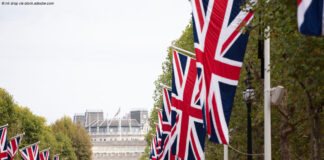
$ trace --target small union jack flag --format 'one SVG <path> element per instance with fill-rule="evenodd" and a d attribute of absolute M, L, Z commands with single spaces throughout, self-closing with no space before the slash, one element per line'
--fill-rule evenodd
<path fill-rule="evenodd" d="M 162 134 L 159 126 L 157 124 L 156 129 L 156 137 L 155 135 L 156 139 L 156 147 L 158 150 L 157 154 L 158 153 L 159 154 L 160 149 L 161 151 L 161 147 L 162 143 L 161 145 L 162 141 Z"/>
<path fill-rule="evenodd" d="M 7 152 L 8 154 L 8 160 L 13 160 L 16 153 L 17 153 L 19 146 L 21 143 L 23 136 L 23 134 L 16 136 L 12 138 L 11 139 L 8 144 Z"/>
<path fill-rule="evenodd" d="M 172 97 L 171 101 L 172 107 L 174 107 L 179 117 L 179 119 L 176 125 L 178 129 L 175 134 L 178 139 L 174 142 L 176 145 L 176 152 L 177 158 L 182 159 L 195 159 L 197 160 L 204 159 L 204 143 L 205 131 L 203 123 L 202 105 L 200 101 L 199 83 L 200 83 L 199 79 L 201 79 L 201 74 L 197 72 L 196 61 L 174 50 L 173 55 L 173 72 L 172 93 Z"/>
<path fill-rule="evenodd" d="M 197 66 L 199 65 L 203 71 L 204 85 L 206 89 L 205 97 L 203 103 L 205 104 L 204 111 L 205 125 L 209 138 L 211 141 L 223 144 L 228 144 L 229 136 L 228 126 L 232 109 L 236 87 L 238 83 L 239 77 L 248 39 L 248 34 L 243 34 L 241 28 L 244 24 L 248 24 L 253 18 L 254 12 L 245 12 L 240 9 L 241 5 L 244 5 L 244 0 L 192 0 L 193 12 L 194 43 L 197 62 Z M 253 4 L 256 0 L 252 0 Z"/>
<path fill-rule="evenodd" d="M 48 149 L 50 148 L 46 149 L 40 152 L 39 155 L 39 159 L 42 160 L 50 160 L 50 149 Z"/>
<path fill-rule="evenodd" d="M 54 155 L 54 156 L 53 160 L 60 160 L 60 154 L 58 154 Z"/>
<path fill-rule="evenodd" d="M 20 150 L 21 156 L 23 160 L 39 160 L 39 146 L 38 144 L 39 142 L 36 143 L 31 145 L 25 148 L 21 149 Z"/>
<path fill-rule="evenodd" d="M 160 154 L 159 159 L 162 160 L 170 160 L 171 158 L 169 153 L 170 147 L 169 143 L 169 139 L 171 135 L 171 91 L 167 90 L 168 89 L 163 88 L 163 99 L 162 110 L 161 114 L 158 115 L 163 117 L 159 119 L 162 119 L 162 131 L 163 129 L 162 136 L 162 151 Z"/>
<path fill-rule="evenodd" d="M 157 148 L 156 147 L 157 141 L 156 143 L 156 139 L 153 135 L 151 146 L 150 156 L 150 160 L 157 160 L 158 158 L 157 152 L 158 152 Z"/>
<path fill-rule="evenodd" d="M 5 127 L 3 128 L 1 128 L 0 131 L 0 139 L 1 137 L 0 142 L 0 160 L 7 160 L 7 155 L 8 157 L 7 152 L 7 128 Z"/>

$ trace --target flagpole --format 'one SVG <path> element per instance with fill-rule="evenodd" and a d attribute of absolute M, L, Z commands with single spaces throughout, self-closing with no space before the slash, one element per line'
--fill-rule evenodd
<path fill-rule="evenodd" d="M 169 86 L 162 83 L 159 84 L 162 86 L 162 87 L 167 89 L 170 90 L 173 88 Z"/>
<path fill-rule="evenodd" d="M 40 143 L 40 141 L 39 141 L 35 143 L 34 143 L 24 147 L 25 148 L 18 149 L 21 150 L 22 150 L 36 144 Z"/>
<path fill-rule="evenodd" d="M 43 152 L 47 150 L 50 150 L 50 147 L 41 151 L 39 151 L 39 153 Z"/>
<path fill-rule="evenodd" d="M 10 138 L 13 139 L 20 136 L 25 135 L 25 133 L 21 133 L 23 134 L 19 134 L 13 137 Z"/>
<path fill-rule="evenodd" d="M 224 160 L 228 160 L 228 145 L 223 145 L 224 147 Z"/>
<path fill-rule="evenodd" d="M 0 130 L 1 129 L 8 126 L 8 124 L 4 124 L 6 125 L 0 126 Z"/>
<path fill-rule="evenodd" d="M 264 40 L 264 150 L 265 154 L 264 159 L 267 160 L 271 160 L 271 113 L 270 94 L 270 86 L 271 88 L 270 79 L 270 32 L 269 34 L 270 27 L 268 26 L 265 30 L 266 35 L 267 39 Z"/>
<path fill-rule="evenodd" d="M 195 53 L 185 50 L 175 46 L 171 45 L 170 47 L 180 51 L 184 53 L 186 53 L 190 55 L 191 56 L 195 57 L 196 56 Z"/>

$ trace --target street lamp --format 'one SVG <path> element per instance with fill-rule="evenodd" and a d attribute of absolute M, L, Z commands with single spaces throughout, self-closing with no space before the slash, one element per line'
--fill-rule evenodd
<path fill-rule="evenodd" d="M 254 89 L 251 85 L 251 80 L 254 78 L 251 75 L 250 71 L 247 67 L 248 75 L 248 76 L 246 80 L 245 81 L 245 85 L 246 83 L 247 87 L 243 92 L 243 98 L 245 101 L 247 105 L 247 151 L 248 155 L 247 156 L 247 160 L 252 160 L 252 141 L 251 118 L 251 104 L 254 97 Z"/>

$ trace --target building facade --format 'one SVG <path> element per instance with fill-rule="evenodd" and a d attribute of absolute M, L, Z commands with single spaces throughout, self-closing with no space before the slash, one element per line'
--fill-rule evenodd
<path fill-rule="evenodd" d="M 84 126 L 91 138 L 93 155 L 92 160 L 137 160 L 144 152 L 146 144 L 145 137 L 149 129 L 147 118 L 148 116 L 146 111 L 135 112 L 136 118 L 138 119 L 133 119 L 132 114 L 133 111 L 131 111 L 130 116 L 123 119 L 118 119 L 102 120 L 94 118 L 101 114 L 96 114 L 91 112 L 94 117 L 90 117 L 93 121 L 85 124 Z M 74 120 L 81 119 L 78 116 L 76 113 Z"/>

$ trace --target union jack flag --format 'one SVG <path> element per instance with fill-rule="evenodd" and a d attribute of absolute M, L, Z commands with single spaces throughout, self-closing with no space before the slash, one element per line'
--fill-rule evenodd
<path fill-rule="evenodd" d="M 1 137 L 0 145 L 1 149 L 0 150 L 0 160 L 6 160 L 7 158 L 7 128 L 5 127 L 1 129 L 0 130 L 0 139 Z"/>
<path fill-rule="evenodd" d="M 40 152 L 39 155 L 39 159 L 42 160 L 50 160 L 50 149 L 48 149 L 50 148 L 46 149 Z"/>
<path fill-rule="evenodd" d="M 151 144 L 150 159 L 151 160 L 157 160 L 158 156 L 157 154 L 158 150 L 157 151 L 156 145 L 157 141 L 156 143 L 156 139 L 153 135 L 152 143 Z"/>
<path fill-rule="evenodd" d="M 160 154 L 159 159 L 163 159 L 162 160 L 166 159 L 170 159 L 169 155 L 169 148 L 171 147 L 166 148 L 169 142 L 169 138 L 171 130 L 171 91 L 167 90 L 168 89 L 163 88 L 163 95 L 162 112 L 160 112 L 159 116 L 161 116 L 162 122 L 162 151 Z"/>
<path fill-rule="evenodd" d="M 164 136 L 163 132 L 163 128 L 162 115 L 161 111 L 158 111 L 158 134 L 159 132 L 158 136 L 160 137 L 158 137 L 160 142 L 158 143 L 160 143 L 159 146 L 159 151 L 158 153 L 160 154 L 162 152 L 164 143 L 163 138 L 163 134 Z"/>
<path fill-rule="evenodd" d="M 197 66 L 199 65 L 203 71 L 206 91 L 204 101 L 204 122 L 209 138 L 211 141 L 223 144 L 228 144 L 229 136 L 228 126 L 232 109 L 233 102 L 242 64 L 248 39 L 248 34 L 243 34 L 241 28 L 244 24 L 248 24 L 253 18 L 254 12 L 246 12 L 241 10 L 240 6 L 244 4 L 244 0 L 192 0 L 193 13 L 194 43 L 197 61 Z"/>
<path fill-rule="evenodd" d="M 177 145 L 172 150 L 176 149 L 177 158 L 182 159 L 193 159 L 197 160 L 204 159 L 204 144 L 205 130 L 203 126 L 203 122 L 202 105 L 200 102 L 199 87 L 199 79 L 201 79 L 201 74 L 197 72 L 196 62 L 195 60 L 175 51 L 173 53 L 173 71 L 172 94 L 172 98 L 171 103 L 173 108 L 174 107 L 179 117 L 177 124 L 177 130 L 175 134 L 177 140 L 173 142 Z"/>
<path fill-rule="evenodd" d="M 157 154 L 158 153 L 159 154 L 161 149 L 162 141 L 162 133 L 159 126 L 157 124 L 156 129 L 156 137 L 155 135 L 156 139 L 156 147 L 158 150 Z"/>
<path fill-rule="evenodd" d="M 38 144 L 39 142 L 36 143 L 31 145 L 31 146 L 21 149 L 20 150 L 21 156 L 23 160 L 39 160 L 39 148 Z"/>
<path fill-rule="evenodd" d="M 16 153 L 17 153 L 18 149 L 23 137 L 23 134 L 16 136 L 12 138 L 11 139 L 8 144 L 7 152 L 8 154 L 8 160 L 13 160 Z"/>
<path fill-rule="evenodd" d="M 54 155 L 54 156 L 53 160 L 60 160 L 60 154 L 58 154 Z"/>

